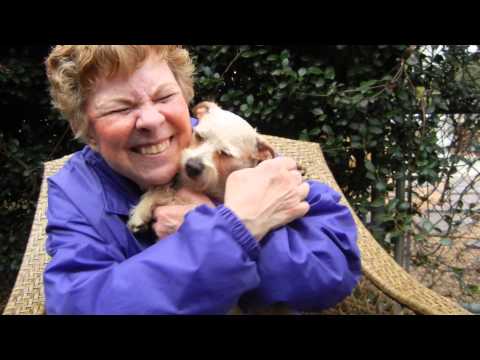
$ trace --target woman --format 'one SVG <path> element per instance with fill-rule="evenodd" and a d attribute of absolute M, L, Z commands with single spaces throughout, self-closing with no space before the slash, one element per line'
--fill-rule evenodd
<path fill-rule="evenodd" d="M 188 104 L 193 97 L 193 66 L 187 51 L 177 46 L 55 46 L 46 62 L 53 103 L 69 121 L 76 137 L 87 144 L 83 150 L 75 154 L 60 172 L 49 179 L 47 250 L 52 259 L 44 273 L 47 314 L 225 314 L 239 301 L 247 309 L 283 302 L 295 309 L 320 309 L 332 306 L 351 293 L 360 276 L 360 260 L 356 240 L 356 228 L 349 210 L 338 203 L 340 196 L 325 185 L 315 182 L 303 182 L 294 162 L 291 158 L 278 158 L 266 161 L 255 168 L 236 171 L 228 178 L 224 204 L 216 207 L 205 196 L 184 192 L 180 195 L 195 201 L 196 206 L 167 206 L 156 209 L 153 229 L 157 235 L 167 237 L 157 242 L 145 237 L 136 239 L 126 226 L 129 211 L 138 201 L 142 191 L 151 185 L 169 183 L 177 172 L 181 150 L 188 145 L 195 120 L 190 118 Z"/>

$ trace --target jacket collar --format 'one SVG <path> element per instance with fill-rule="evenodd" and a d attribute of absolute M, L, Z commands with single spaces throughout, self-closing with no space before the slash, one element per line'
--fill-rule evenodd
<path fill-rule="evenodd" d="M 93 170 L 95 172 L 102 187 L 102 192 L 104 204 L 104 209 L 106 212 L 119 215 L 128 216 L 131 208 L 137 204 L 142 192 L 140 188 L 133 182 L 112 169 L 98 152 L 94 151 L 91 147 L 87 146 L 82 151 L 86 162 Z"/>

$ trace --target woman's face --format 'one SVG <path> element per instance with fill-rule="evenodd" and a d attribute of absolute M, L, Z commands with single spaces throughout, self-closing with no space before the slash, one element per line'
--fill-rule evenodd
<path fill-rule="evenodd" d="M 188 106 L 177 82 L 167 63 L 152 55 L 130 76 L 118 75 L 109 79 L 99 79 L 86 103 L 86 112 L 90 122 L 90 143 L 103 157 L 114 170 L 130 179 L 143 188 L 168 183 L 178 171 L 181 152 L 189 144 L 191 136 L 191 127 Z"/>

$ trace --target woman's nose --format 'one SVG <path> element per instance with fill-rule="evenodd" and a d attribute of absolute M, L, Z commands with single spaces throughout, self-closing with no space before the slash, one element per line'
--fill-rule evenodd
<path fill-rule="evenodd" d="M 148 105 L 141 108 L 136 123 L 136 128 L 139 130 L 146 130 L 150 131 L 154 130 L 164 122 L 165 118 L 162 112 L 157 109 L 154 105 Z"/>

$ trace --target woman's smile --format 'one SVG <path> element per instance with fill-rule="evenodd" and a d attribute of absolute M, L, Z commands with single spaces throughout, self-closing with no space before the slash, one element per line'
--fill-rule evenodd
<path fill-rule="evenodd" d="M 164 153 L 170 146 L 172 139 L 173 141 L 173 136 L 168 138 L 165 140 L 157 142 L 159 143 L 149 145 L 145 145 L 137 146 L 132 148 L 133 151 L 142 155 L 158 155 Z"/>

